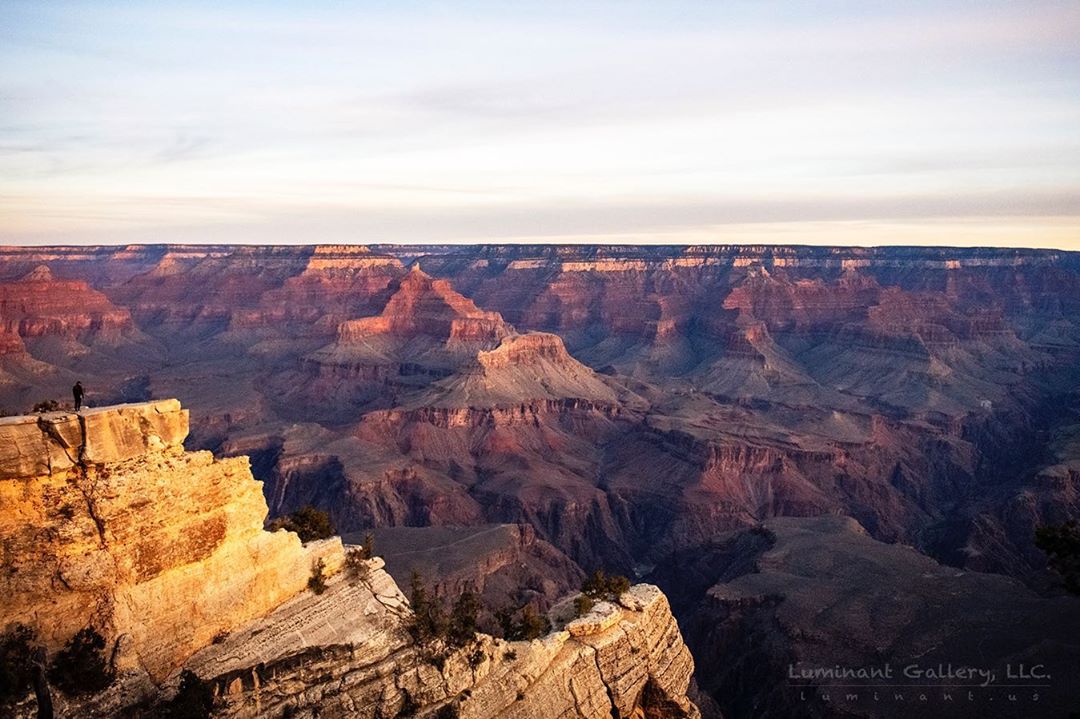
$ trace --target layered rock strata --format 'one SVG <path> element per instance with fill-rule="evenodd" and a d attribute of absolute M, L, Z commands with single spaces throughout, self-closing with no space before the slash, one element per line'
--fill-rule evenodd
<path fill-rule="evenodd" d="M 261 717 L 337 717 L 456 716 L 466 719 L 606 719 L 610 716 L 692 718 L 701 716 L 686 694 L 694 664 L 663 595 L 654 585 L 635 585 L 615 603 L 600 603 L 590 614 L 533 641 L 507 641 L 480 634 L 471 646 L 450 654 L 440 669 L 396 630 L 408 613 L 407 604 L 376 558 L 363 579 L 351 579 L 347 573 L 335 578 L 323 596 L 306 595 L 284 606 L 264 621 L 195 656 L 190 666 L 211 679 L 223 703 L 219 715 L 241 719 Z"/>
<path fill-rule="evenodd" d="M 59 647 L 82 628 L 92 626 L 118 647 L 121 666 L 143 668 L 151 677 L 162 678 L 213 637 L 260 616 L 305 588 L 313 562 L 323 559 L 330 571 L 343 562 L 340 540 L 302 546 L 295 533 L 263 531 L 267 508 L 259 483 L 252 478 L 246 457 L 217 460 L 208 452 L 185 453 L 181 444 L 188 433 L 188 414 L 175 399 L 146 403 L 0 420 L 0 544 L 5 569 L 0 575 L 0 628 L 19 623 L 33 627 L 50 650 Z"/>

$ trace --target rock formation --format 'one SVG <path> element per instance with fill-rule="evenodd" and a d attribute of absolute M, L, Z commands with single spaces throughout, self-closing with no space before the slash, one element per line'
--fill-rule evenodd
<path fill-rule="evenodd" d="M 638 585 L 592 614 L 534 641 L 511 642 L 482 635 L 438 664 L 406 637 L 410 607 L 378 558 L 351 561 L 348 568 L 339 538 L 302 545 L 294 533 L 262 530 L 267 510 L 258 482 L 252 479 L 246 457 L 216 460 L 207 452 L 183 452 L 189 417 L 175 400 L 0 420 L 0 547 L 4 561 L 0 590 L 5 594 L 0 626 L 29 625 L 51 652 L 84 627 L 92 626 L 108 639 L 118 678 L 110 689 L 85 697 L 56 696 L 60 716 L 104 716 L 143 711 L 169 695 L 179 669 L 193 670 L 214 687 L 218 717 L 333 717 L 434 716 L 451 706 L 461 718 L 634 716 L 699 717 L 698 709 L 685 697 L 694 666 L 664 596 L 654 586 Z M 328 579 L 325 592 L 304 592 L 316 565 Z M 16 706 L 16 717 L 34 715 L 32 698 Z"/>
<path fill-rule="evenodd" d="M 614 716 L 699 717 L 698 709 L 684 696 L 694 666 L 663 595 L 651 585 L 636 585 L 615 604 L 600 608 L 611 616 L 602 623 L 587 617 L 534 641 L 507 641 L 480 634 L 473 645 L 450 655 L 440 670 L 394 629 L 408 605 L 376 559 L 366 580 L 350 582 L 346 574 L 332 580 L 323 596 L 304 595 L 277 610 L 256 627 L 235 634 L 195 656 L 189 665 L 213 681 L 224 701 L 221 717 L 370 717 L 412 715 L 432 718 L 449 707 L 464 719 L 538 719 L 569 717 L 600 719 Z"/>
<path fill-rule="evenodd" d="M 99 340 L 115 341 L 135 328 L 129 311 L 115 306 L 100 292 L 90 288 L 85 281 L 57 279 L 46 265 L 41 265 L 13 282 L 0 283 L 0 323 L 23 338 L 56 337 L 88 343 Z"/>
<path fill-rule="evenodd" d="M 282 388 L 283 394 L 321 403 L 344 418 L 359 408 L 376 409 L 393 404 L 409 407 L 448 407 L 457 409 L 512 406 L 526 402 L 569 399 L 597 400 L 613 404 L 616 394 L 593 371 L 570 357 L 558 336 L 546 333 L 519 334 L 497 313 L 484 311 L 453 289 L 447 281 L 433 279 L 416 266 L 398 282 L 380 314 L 342 322 L 334 342 L 309 356 L 307 366 L 314 376 L 299 389 Z"/>
<path fill-rule="evenodd" d="M 314 561 L 323 558 L 332 569 L 343 562 L 339 540 L 303 546 L 293 533 L 262 531 L 267 511 L 260 484 L 252 479 L 245 458 L 215 460 L 209 452 L 184 453 L 182 443 L 188 431 L 188 414 L 175 399 L 158 402 L 93 409 L 80 414 L 62 413 L 0 419 L 0 537 L 4 561 L 0 590 L 4 596 L 0 625 L 23 624 L 34 627 L 48 648 L 56 649 L 82 628 L 93 627 L 118 645 L 123 666 L 143 668 L 153 679 L 162 679 L 216 635 L 262 615 L 305 588 Z"/>
<path fill-rule="evenodd" d="M 250 454 L 274 515 L 311 503 L 329 510 L 343 532 L 386 527 L 525 525 L 586 571 L 599 568 L 644 576 L 673 558 L 706 549 L 717 536 L 781 516 L 847 515 L 879 541 L 904 543 L 954 567 L 1005 573 L 1043 590 L 1054 582 L 1032 540 L 1034 526 L 1078 517 L 1077 443 L 1058 439 L 1075 434 L 1080 375 L 1080 253 L 1010 249 L 763 247 L 512 246 L 0 248 L 0 279 L 13 284 L 45 264 L 58 282 L 79 280 L 128 313 L 140 337 L 131 351 L 110 352 L 108 344 L 0 333 L 0 408 L 22 412 L 41 399 L 64 397 L 76 376 L 93 388 L 92 405 L 107 398 L 178 396 L 198 410 L 188 445 L 224 455 Z"/>

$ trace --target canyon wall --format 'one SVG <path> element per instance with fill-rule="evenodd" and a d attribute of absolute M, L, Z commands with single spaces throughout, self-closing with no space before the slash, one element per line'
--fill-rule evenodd
<path fill-rule="evenodd" d="M 1080 386 L 1080 254 L 1056 251 L 947 248 L 474 246 L 236 247 L 218 246 L 0 248 L 0 294 L 27 300 L 0 329 L 0 407 L 10 412 L 65 393 L 75 377 L 87 380 L 90 403 L 181 394 L 200 410 L 191 445 L 230 453 L 233 446 L 255 456 L 276 514 L 312 502 L 330 510 L 344 531 L 390 525 L 527 523 L 584 567 L 653 564 L 722 530 L 772 516 L 840 511 L 855 517 L 878 539 L 910 541 L 942 559 L 1030 577 L 1040 568 L 1030 542 L 1030 524 L 1058 518 L 1050 509 L 1076 493 L 1068 478 L 1048 491 L 1037 474 L 1055 461 L 1041 439 L 1069 422 Z M 114 352 L 92 317 L 106 309 L 128 315 L 123 353 Z M 1001 505 L 1019 504 L 1034 490 L 1041 498 L 1024 523 L 1001 515 Z M 57 307 L 67 313 L 58 325 L 45 317 Z M 67 316 L 84 304 L 87 317 Z"/>
<path fill-rule="evenodd" d="M 5 307 L 0 330 L 0 410 L 25 411 L 40 400 L 67 396 L 72 381 L 82 378 L 90 405 L 177 395 L 198 412 L 187 444 L 222 457 L 248 454 L 275 516 L 311 503 L 330 512 L 341 531 L 523 524 L 585 571 L 601 568 L 642 577 L 685 557 L 708 552 L 714 538 L 780 517 L 846 515 L 878 541 L 908 544 L 951 567 L 1008 574 L 1041 591 L 1054 591 L 1056 579 L 1033 542 L 1035 526 L 1080 518 L 1076 431 L 1080 390 L 1080 252 L 1003 249 L 720 246 L 670 247 L 520 246 L 314 247 L 146 246 L 78 248 L 0 248 L 0 278 L 9 298 L 41 297 L 49 282 L 87 297 L 87 309 L 126 311 L 134 327 L 96 329 L 92 318 L 49 323 L 48 312 L 79 309 L 63 297 Z M 690 582 L 700 601 L 712 583 Z M 673 596 L 688 588 L 665 578 Z"/>

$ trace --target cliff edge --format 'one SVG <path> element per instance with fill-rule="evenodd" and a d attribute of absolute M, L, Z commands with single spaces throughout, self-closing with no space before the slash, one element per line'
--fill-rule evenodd
<path fill-rule="evenodd" d="M 208 452 L 184 452 L 189 414 L 174 400 L 0 419 L 0 549 L 2 553 L 0 629 L 20 624 L 32 627 L 51 654 L 86 626 L 104 635 L 118 678 L 111 688 L 86 698 L 57 697 L 57 716 L 155 716 L 155 703 L 172 695 L 181 669 L 193 671 L 214 689 L 216 717 L 332 717 L 597 718 L 613 716 L 696 719 L 701 715 L 686 695 L 694 663 L 663 594 L 652 585 L 637 585 L 613 602 L 601 602 L 585 617 L 551 615 L 556 629 L 538 640 L 512 642 L 482 634 L 438 663 L 408 638 L 409 604 L 378 558 L 348 560 L 339 537 L 303 545 L 293 532 L 263 530 L 268 508 L 246 457 L 217 460 Z M 315 566 L 321 563 L 328 578 L 323 592 L 304 591 Z M 34 716 L 33 699 L 17 705 L 14 716 Z"/>
<path fill-rule="evenodd" d="M 158 681 L 213 638 L 266 613 L 305 588 L 314 560 L 340 567 L 344 553 L 339 539 L 303 546 L 295 533 L 263 531 L 268 509 L 259 483 L 252 478 L 247 457 L 216 460 L 210 452 L 185 452 L 182 445 L 188 431 L 188 414 L 173 400 L 0 419 L 0 540 L 5 569 L 0 575 L 0 628 L 19 623 L 32 627 L 49 650 L 55 650 L 81 629 L 92 626 L 112 643 L 120 668 L 141 668 Z"/>

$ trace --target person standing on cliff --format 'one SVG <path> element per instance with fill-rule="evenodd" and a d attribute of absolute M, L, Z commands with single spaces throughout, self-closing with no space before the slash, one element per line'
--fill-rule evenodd
<path fill-rule="evenodd" d="M 74 407 L 75 411 L 79 411 L 81 409 L 84 392 L 81 381 L 77 381 L 72 389 L 74 400 Z"/>

